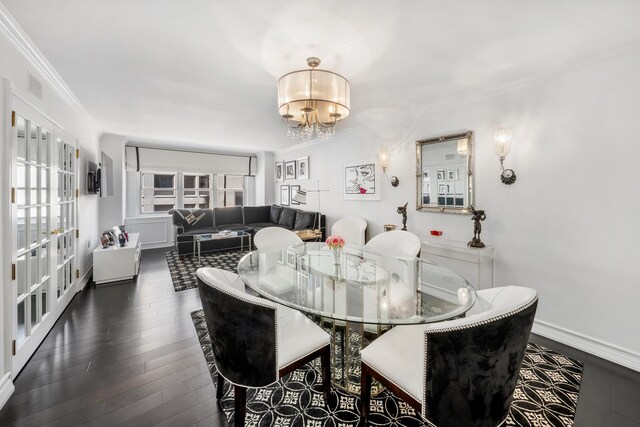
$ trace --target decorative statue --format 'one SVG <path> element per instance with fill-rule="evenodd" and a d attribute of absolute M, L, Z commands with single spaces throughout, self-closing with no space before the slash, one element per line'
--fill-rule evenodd
<path fill-rule="evenodd" d="M 407 230 L 406 224 L 407 220 L 407 208 L 408 202 L 403 206 L 401 206 L 397 208 L 397 213 L 402 215 L 403 217 L 403 226 L 402 230 L 405 231 Z"/>
<path fill-rule="evenodd" d="M 471 218 L 474 222 L 474 236 L 468 244 L 469 247 L 482 248 L 486 245 L 481 241 L 480 236 L 482 230 L 481 221 L 483 221 L 487 218 L 484 210 L 475 210 L 473 206 L 469 206 L 472 214 L 472 218 Z"/>

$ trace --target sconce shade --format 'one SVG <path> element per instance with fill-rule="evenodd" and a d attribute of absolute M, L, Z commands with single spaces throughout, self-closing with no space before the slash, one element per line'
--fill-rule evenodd
<path fill-rule="evenodd" d="M 381 152 L 379 156 L 380 166 L 383 170 L 386 170 L 388 162 L 388 156 L 386 152 Z"/>
<path fill-rule="evenodd" d="M 510 152 L 512 140 L 513 129 L 513 125 L 501 125 L 496 127 L 494 137 L 494 152 L 500 159 L 504 159 L 508 154 Z"/>
<path fill-rule="evenodd" d="M 292 200 L 301 204 L 306 204 L 306 191 L 302 190 L 297 190 L 295 194 L 293 195 Z"/>

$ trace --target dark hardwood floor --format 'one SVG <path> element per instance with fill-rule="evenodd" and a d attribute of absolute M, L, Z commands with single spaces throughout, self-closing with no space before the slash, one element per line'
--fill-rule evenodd
<path fill-rule="evenodd" d="M 165 249 L 144 251 L 141 270 L 137 281 L 88 288 L 76 296 L 41 346 L 15 381 L 16 391 L 0 413 L 0 426 L 73 426 L 77 425 L 108 426 L 122 425 L 205 426 L 225 425 L 224 417 L 215 403 L 215 392 L 190 317 L 190 312 L 201 307 L 196 289 L 174 293 L 164 254 Z M 585 362 L 584 374 L 575 425 L 579 427 L 601 426 L 640 427 L 640 373 L 630 370 L 541 337 L 532 337 L 533 341 Z"/>

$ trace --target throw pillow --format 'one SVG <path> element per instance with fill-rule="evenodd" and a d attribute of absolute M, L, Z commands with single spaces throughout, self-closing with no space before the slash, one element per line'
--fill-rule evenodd
<path fill-rule="evenodd" d="M 280 217 L 279 224 L 289 229 L 293 229 L 295 224 L 297 211 L 295 209 L 287 208 L 283 208 Z"/>

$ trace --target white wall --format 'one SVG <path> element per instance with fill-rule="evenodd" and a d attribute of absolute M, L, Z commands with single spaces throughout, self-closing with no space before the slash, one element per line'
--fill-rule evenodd
<path fill-rule="evenodd" d="M 451 106 L 427 115 L 373 129 L 360 128 L 349 132 L 338 131 L 331 142 L 314 144 L 287 152 L 275 152 L 275 161 L 290 160 L 310 155 L 311 181 L 285 182 L 315 188 L 317 178 L 321 188 L 330 188 L 330 193 L 321 193 L 321 211 L 327 215 L 329 225 L 345 215 L 362 215 L 369 223 L 368 237 L 382 232 L 383 223 L 402 223 L 395 208 L 407 202 L 415 207 L 415 140 L 465 129 L 475 132 L 475 207 L 488 211 L 481 238 L 495 246 L 495 285 L 528 285 L 540 291 L 536 331 L 640 370 L 640 342 L 637 331 L 637 305 L 640 298 L 640 271 L 637 266 L 640 255 L 638 223 L 640 179 L 637 166 L 640 150 L 635 131 L 640 113 L 640 52 L 558 74 L 479 99 Z M 401 186 L 394 188 L 384 179 L 382 200 L 378 202 L 341 201 L 341 161 L 373 156 L 380 148 L 391 152 L 387 174 L 399 176 Z M 408 220 L 409 230 L 422 236 L 432 229 L 442 229 L 446 238 L 467 241 L 474 235 L 470 216 L 410 211 Z M 492 149 L 494 124 L 515 124 L 513 149 L 504 166 L 514 169 L 518 177 L 514 186 L 503 185 L 499 179 L 499 163 Z M 307 208 L 316 209 L 316 194 L 310 193 Z M 279 201 L 278 182 L 273 187 Z M 355 112 L 348 120 L 358 120 Z"/>
<path fill-rule="evenodd" d="M 126 193 L 126 176 L 124 164 L 124 149 L 126 141 L 126 137 L 120 135 L 108 134 L 103 134 L 100 138 L 100 151 L 103 152 L 113 160 L 113 173 L 112 177 L 113 189 L 113 195 L 106 197 L 100 197 L 99 202 L 100 212 L 99 217 L 100 231 L 110 230 L 115 226 L 124 224 L 126 208 L 126 198 L 122 196 Z M 103 168 L 102 172 L 104 175 L 105 171 Z"/>
<path fill-rule="evenodd" d="M 25 100 L 41 113 L 56 123 L 60 127 L 78 139 L 80 152 L 79 167 L 79 180 L 80 196 L 78 202 L 78 228 L 80 232 L 77 267 L 80 271 L 81 283 L 86 283 L 92 265 L 91 246 L 97 242 L 97 231 L 98 201 L 96 196 L 86 194 L 87 161 L 98 162 L 98 142 L 97 131 L 91 118 L 78 106 L 74 107 L 68 97 L 64 97 L 45 77 L 34 65 L 37 59 L 28 62 L 18 48 L 9 42 L 7 37 L 12 31 L 9 24 L 0 30 L 0 79 L 7 79 L 10 83 L 10 90 Z M 2 277 L 2 301 L 0 308 L 0 408 L 13 389 L 9 375 L 11 358 L 11 298 L 7 297 L 10 293 L 11 280 L 9 274 L 10 269 L 6 266 L 11 254 L 6 252 L 6 245 L 0 245 L 0 270 Z M 10 165 L 11 160 L 3 148 L 0 152 L 0 168 L 3 172 L 0 176 L 0 200 L 8 201 L 11 182 L 6 172 Z M 42 100 L 28 93 L 28 76 L 31 72 L 42 84 Z M 10 116 L 11 106 L 11 93 L 2 94 L 2 119 L 0 123 L 3 127 Z M 8 220 L 4 214 L 0 215 L 1 239 L 11 235 L 7 225 Z M 0 136 L 0 146 L 7 147 L 10 142 L 10 134 L 2 132 Z M 14 38 L 14 42 L 21 46 L 22 52 L 26 52 L 27 46 L 22 38 L 19 42 Z M 31 58 L 35 58 L 38 52 L 30 52 Z M 57 317 L 61 311 L 51 314 Z M 2 24 L 7 24 L 1 16 Z"/>

